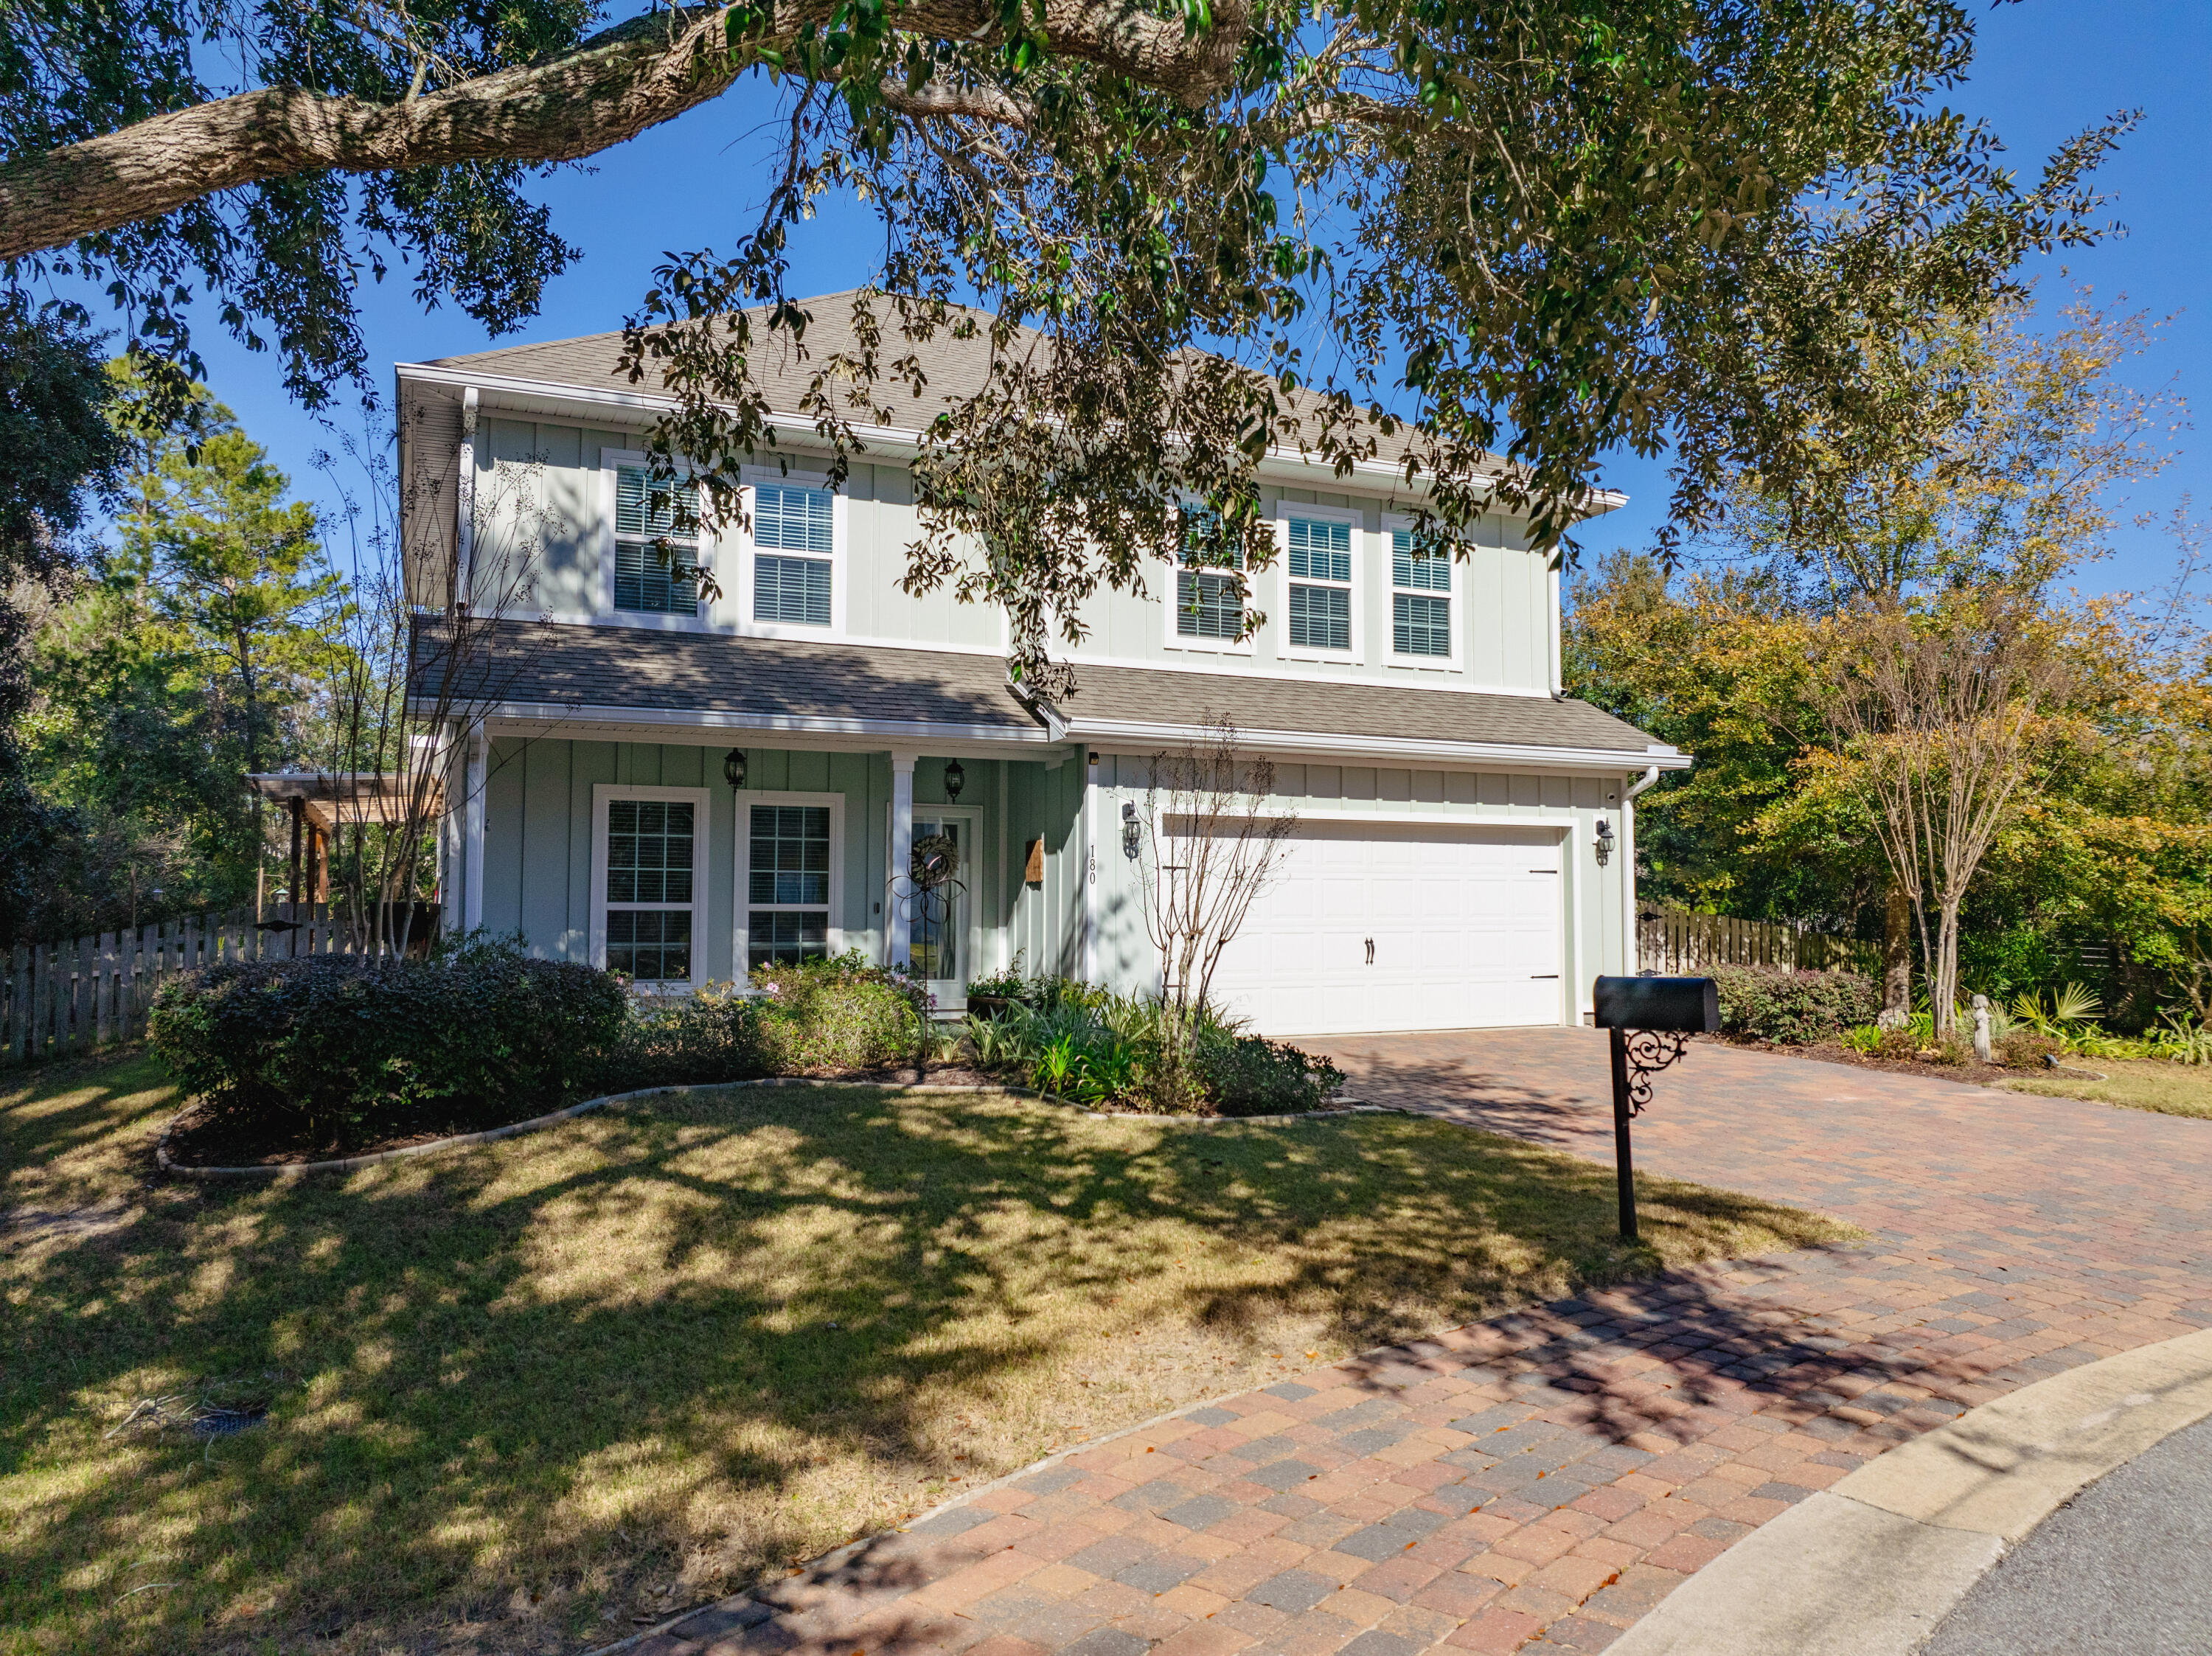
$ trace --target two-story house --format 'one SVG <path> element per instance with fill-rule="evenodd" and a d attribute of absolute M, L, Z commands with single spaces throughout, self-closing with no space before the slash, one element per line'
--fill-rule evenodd
<path fill-rule="evenodd" d="M 1411 556 L 1403 476 L 1382 463 L 1341 478 L 1289 452 L 1262 467 L 1281 555 L 1252 580 L 1266 623 L 1248 640 L 1205 573 L 1164 558 L 1146 596 L 1103 591 L 1090 605 L 1075 695 L 1057 706 L 1025 703 L 1006 682 L 1002 616 L 898 585 L 918 525 L 905 461 L 945 386 L 975 383 L 981 342 L 925 345 L 931 385 L 902 428 L 866 430 L 867 452 L 836 491 L 807 463 L 811 423 L 793 413 L 775 464 L 751 476 L 748 531 L 709 531 L 661 558 L 641 434 L 667 403 L 617 374 L 617 334 L 503 349 L 398 369 L 413 592 L 434 609 L 457 589 L 518 619 L 501 638 L 489 704 L 448 796 L 461 804 L 441 866 L 448 915 L 673 987 L 740 977 L 759 963 L 849 947 L 923 971 L 943 1007 L 957 1007 L 969 980 L 1013 961 L 1139 990 L 1158 980 L 1122 835 L 1126 807 L 1144 808 L 1150 758 L 1218 715 L 1273 761 L 1280 803 L 1299 817 L 1282 870 L 1223 961 L 1216 994 L 1273 1034 L 1576 1022 L 1588 1010 L 1594 975 L 1633 970 L 1633 792 L 1688 757 L 1560 691 L 1560 577 L 1510 514 L 1487 519 L 1472 558 L 1455 562 Z M 949 836 L 958 874 L 936 901 L 916 904 L 907 870 L 916 838 Z M 837 349 L 850 299 L 811 301 L 816 355 Z M 765 376 L 771 403 L 793 409 L 811 365 Z"/>

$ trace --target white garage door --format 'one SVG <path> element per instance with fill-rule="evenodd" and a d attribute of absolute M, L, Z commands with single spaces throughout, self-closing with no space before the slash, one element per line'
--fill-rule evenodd
<path fill-rule="evenodd" d="M 1212 980 L 1212 998 L 1271 1035 L 1559 1023 L 1564 1008 L 1559 830 L 1306 822 L 1285 845 L 1288 856 L 1223 956 Z"/>

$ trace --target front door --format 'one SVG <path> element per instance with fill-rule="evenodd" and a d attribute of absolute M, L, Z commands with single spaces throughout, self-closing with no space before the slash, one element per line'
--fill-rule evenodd
<path fill-rule="evenodd" d="M 977 821 L 975 812 L 918 805 L 913 824 L 913 843 L 943 870 L 943 878 L 912 880 L 895 885 L 910 913 L 910 961 L 916 974 L 923 979 L 940 1012 L 955 1012 L 964 1007 L 966 985 L 974 974 L 972 920 L 974 893 L 980 876 Z"/>

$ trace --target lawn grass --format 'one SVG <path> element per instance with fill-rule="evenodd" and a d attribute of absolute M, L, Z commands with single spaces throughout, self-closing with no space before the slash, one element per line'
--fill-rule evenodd
<path fill-rule="evenodd" d="M 2212 1119 L 2212 1066 L 2193 1066 L 2158 1060 L 2072 1057 L 2063 1060 L 2072 1067 L 2100 1072 L 2108 1077 L 2102 1082 L 2059 1071 L 2031 1075 L 2000 1083 L 2011 1089 L 2047 1096 L 2070 1097 L 2183 1116 Z"/>
<path fill-rule="evenodd" d="M 1610 1169 L 1432 1120 L 1385 1115 L 1194 1129 L 1139 1119 L 1097 1120 L 1034 1101 L 842 1089 L 708 1089 L 580 1118 L 549 1131 L 328 1179 L 206 1186 L 153 1177 L 152 1140 L 177 1101 L 149 1060 L 132 1059 L 0 1081 L 0 1174 L 9 1221 L 0 1259 L 0 1651 L 577 1651 L 629 1633 L 634 1619 L 732 1590 L 1076 1441 L 1376 1344 L 1668 1265 L 1836 1240 L 1845 1227 L 1759 1200 L 1651 1178 L 1640 1183 L 1644 1247 L 1617 1244 Z M 266 1404 L 264 1427 L 203 1443 L 179 1428 L 118 1428 L 142 1398 Z"/>

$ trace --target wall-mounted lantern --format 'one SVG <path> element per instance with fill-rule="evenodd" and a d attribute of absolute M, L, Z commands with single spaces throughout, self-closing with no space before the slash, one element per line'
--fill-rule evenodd
<path fill-rule="evenodd" d="M 1121 844 L 1124 857 L 1133 861 L 1138 858 L 1139 849 L 1140 830 L 1136 807 L 1133 803 L 1125 801 L 1121 806 L 1122 826 Z"/>
<path fill-rule="evenodd" d="M 733 748 L 726 753 L 723 765 L 723 773 L 733 793 L 744 788 L 748 775 L 748 756 L 744 750 Z"/>
<path fill-rule="evenodd" d="M 964 786 L 964 769 L 957 758 L 948 762 L 945 769 L 943 781 L 945 795 L 949 803 L 956 803 Z"/>
<path fill-rule="evenodd" d="M 1601 818 L 1595 822 L 1595 840 L 1596 860 L 1601 867 L 1608 864 L 1614 847 L 1615 839 L 1613 829 L 1607 820 Z"/>

